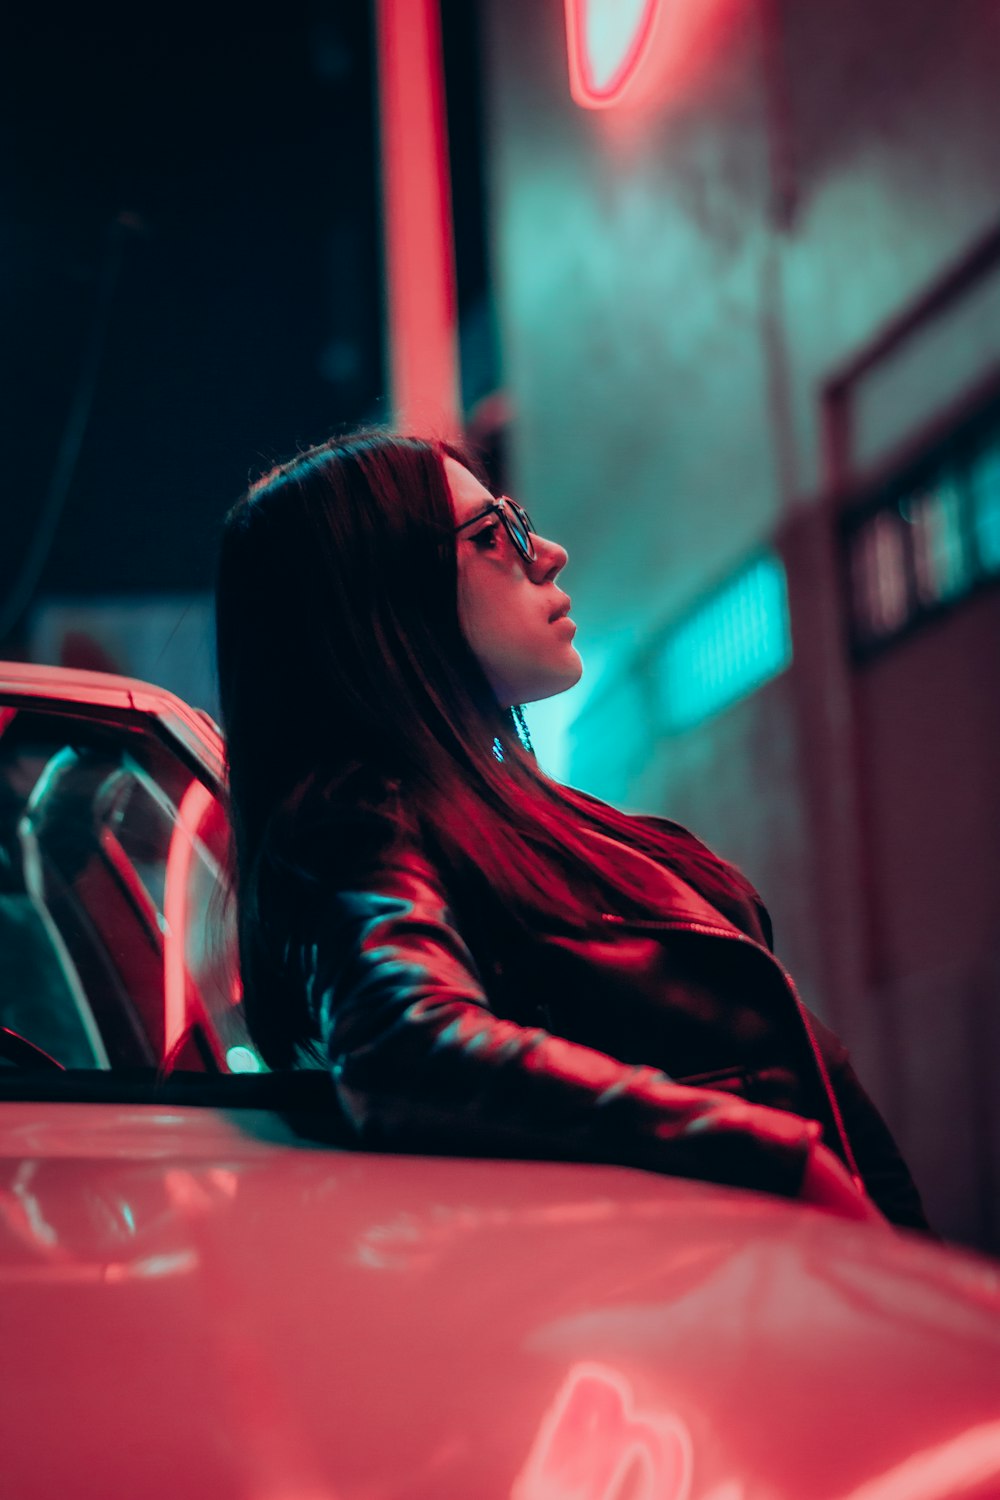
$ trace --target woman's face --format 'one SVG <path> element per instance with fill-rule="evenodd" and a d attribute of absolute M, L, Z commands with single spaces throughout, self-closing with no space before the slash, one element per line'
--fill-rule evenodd
<path fill-rule="evenodd" d="M 563 547 L 534 535 L 536 559 L 529 564 L 516 550 L 498 514 L 491 513 L 456 536 L 458 567 L 458 608 L 463 633 L 503 707 L 536 701 L 558 694 L 580 681 L 583 664 L 572 643 L 576 627 L 566 614 L 553 618 L 568 605 L 568 598 L 555 581 L 569 558 Z M 448 456 L 444 460 L 456 526 L 482 511 L 495 497 L 462 465 Z"/>

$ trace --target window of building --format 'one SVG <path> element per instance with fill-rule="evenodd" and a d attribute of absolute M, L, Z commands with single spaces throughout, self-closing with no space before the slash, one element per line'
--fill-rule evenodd
<path fill-rule="evenodd" d="M 663 637 L 654 661 L 661 729 L 676 733 L 700 722 L 752 692 L 790 666 L 792 654 L 786 579 L 782 563 L 775 554 L 760 555 L 697 607 Z"/>
<path fill-rule="evenodd" d="M 659 738 L 690 729 L 753 693 L 792 664 L 792 648 L 786 575 L 780 558 L 770 551 L 757 554 L 679 618 L 659 628 L 639 650 L 624 659 L 570 727 L 570 767 L 573 785 L 611 799 L 627 797 L 634 779 L 641 775 Z"/>
<path fill-rule="evenodd" d="M 914 626 L 960 600 L 1000 571 L 1000 413 L 994 412 L 992 421 L 958 435 L 904 476 L 887 485 L 844 519 L 843 530 L 852 645 L 856 655 L 864 656 L 908 632 Z"/>

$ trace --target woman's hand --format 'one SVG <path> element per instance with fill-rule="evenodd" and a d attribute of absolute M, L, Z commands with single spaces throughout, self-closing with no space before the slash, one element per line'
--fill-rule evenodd
<path fill-rule="evenodd" d="M 818 1143 L 811 1147 L 799 1196 L 801 1201 L 851 1219 L 886 1224 L 884 1217 L 864 1192 L 857 1185 L 845 1167 L 830 1149 Z"/>

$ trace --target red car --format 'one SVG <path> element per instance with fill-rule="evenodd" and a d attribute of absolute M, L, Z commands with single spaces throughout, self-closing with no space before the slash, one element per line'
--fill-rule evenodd
<path fill-rule="evenodd" d="M 267 1074 L 242 1023 L 229 910 L 220 877 L 225 848 L 222 740 L 211 721 L 159 688 L 110 676 L 0 663 L 0 1328 L 5 1376 L 0 1413 L 0 1493 L 12 1500 L 788 1500 L 983 1500 L 1000 1495 L 1000 1275 L 994 1263 L 879 1226 L 857 1225 L 778 1199 L 605 1166 L 374 1154 L 358 1150 L 340 1123 L 325 1073 Z"/>

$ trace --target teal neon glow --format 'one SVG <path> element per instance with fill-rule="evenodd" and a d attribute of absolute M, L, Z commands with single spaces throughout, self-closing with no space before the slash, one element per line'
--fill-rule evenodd
<path fill-rule="evenodd" d="M 664 729 L 674 732 L 693 726 L 754 691 L 787 669 L 793 658 L 785 570 L 779 558 L 768 553 L 756 559 L 667 636 L 655 664 Z"/>
<path fill-rule="evenodd" d="M 972 524 L 980 566 L 986 573 L 1000 572 L 1000 441 L 980 454 L 973 464 L 970 475 L 970 485 L 972 504 Z"/>
<path fill-rule="evenodd" d="M 953 597 L 966 589 L 968 571 L 962 527 L 960 496 L 956 486 L 951 480 L 943 480 L 934 487 L 900 502 L 899 511 L 912 527 L 911 544 L 915 584 L 919 601 L 928 604 Z"/>
<path fill-rule="evenodd" d="M 262 1064 L 256 1053 L 246 1046 L 240 1045 L 228 1048 L 226 1055 L 226 1063 L 230 1071 L 234 1073 L 257 1073 L 262 1071 Z"/>

